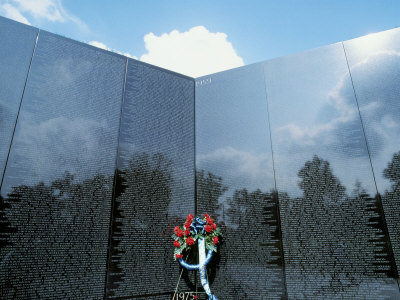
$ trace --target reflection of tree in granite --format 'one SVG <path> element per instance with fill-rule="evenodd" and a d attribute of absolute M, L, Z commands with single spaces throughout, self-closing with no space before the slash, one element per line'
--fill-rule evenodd
<path fill-rule="evenodd" d="M 385 169 L 383 173 L 384 177 L 388 179 L 393 183 L 392 190 L 397 189 L 400 187 L 400 152 L 394 154 L 391 162 L 389 162 L 387 168 Z"/>
<path fill-rule="evenodd" d="M 269 193 L 265 193 L 259 190 L 248 192 L 246 188 L 241 190 L 236 190 L 231 198 L 228 198 L 229 208 L 227 211 L 228 218 L 231 223 L 227 230 L 226 239 L 227 249 L 229 249 L 229 262 L 242 267 L 237 270 L 236 280 L 247 292 L 240 295 L 241 299 L 254 299 L 259 297 L 284 298 L 286 293 L 285 290 L 282 266 L 283 254 L 281 250 L 280 223 L 278 217 L 278 202 L 273 192 Z"/>
<path fill-rule="evenodd" d="M 214 217 L 216 222 L 218 219 L 218 212 L 221 206 L 218 202 L 219 198 L 225 193 L 228 188 L 222 184 L 222 178 L 215 175 L 209 172 L 205 173 L 204 169 L 196 172 L 196 190 L 198 202 L 198 206 L 197 209 L 200 215 L 207 213 Z"/>
<path fill-rule="evenodd" d="M 1 195 L 0 196 L 0 253 L 2 252 L 2 248 L 3 248 L 8 245 L 10 245 L 9 238 L 10 235 L 15 234 L 16 230 L 16 229 L 11 227 L 11 224 L 8 219 L 6 213 L 6 209 L 8 209 L 11 207 L 10 204 L 6 203 L 5 202 Z M 2 268 L 2 264 L 0 262 L 0 269 Z"/>
<path fill-rule="evenodd" d="M 303 190 L 304 194 L 303 198 L 297 198 L 281 197 L 283 220 L 282 226 L 284 234 L 284 247 L 289 297 L 307 298 L 312 297 L 341 297 L 382 298 L 382 290 L 387 289 L 383 278 L 375 273 L 378 253 L 384 251 L 384 247 L 380 243 L 380 237 L 383 233 L 381 228 L 375 226 L 376 222 L 380 217 L 376 212 L 376 200 L 362 193 L 356 197 L 346 197 L 345 188 L 333 174 L 327 161 L 315 156 L 311 161 L 307 161 L 302 169 L 298 173 L 300 180 L 299 185 Z M 386 261 L 378 263 L 386 269 L 388 265 Z M 362 192 L 360 183 L 356 192 Z M 392 290 L 392 297 L 396 291 Z"/>
<path fill-rule="evenodd" d="M 112 184 L 112 179 L 97 174 L 93 179 L 86 179 L 81 183 L 74 183 L 72 175 L 66 173 L 63 178 L 56 180 L 50 185 L 40 183 L 35 186 L 18 186 L 13 188 L 5 201 L 11 205 L 5 211 L 8 218 L 17 232 L 8 238 L 11 245 L 2 249 L 2 264 L 0 280 L 0 287 L 2 298 L 102 298 L 104 291 L 105 265 L 109 219 L 109 213 Z"/>
<path fill-rule="evenodd" d="M 250 264 L 264 264 L 272 258 L 266 256 L 265 249 L 259 245 L 269 240 L 269 233 L 262 225 L 264 219 L 263 212 L 263 208 L 266 203 L 266 195 L 259 190 L 249 193 L 246 188 L 241 190 L 236 190 L 231 198 L 228 198 L 229 209 L 227 210 L 227 214 L 232 230 L 229 231 L 231 238 L 227 239 L 226 243 L 231 252 L 230 255 L 230 259 L 243 262 Z"/>
<path fill-rule="evenodd" d="M 165 227 L 168 223 L 168 209 L 171 199 L 172 172 L 171 163 L 163 154 L 158 153 L 151 156 L 144 153 L 135 153 L 127 166 L 119 172 L 123 179 L 122 183 L 124 190 L 116 200 L 119 204 L 121 219 L 116 221 L 121 222 L 121 238 L 118 248 L 120 254 L 120 267 L 124 274 L 123 279 L 115 293 L 116 297 L 120 293 L 128 293 L 128 295 L 148 294 L 169 291 L 173 288 L 176 278 L 176 274 L 167 274 L 175 269 L 170 266 L 174 263 L 172 257 L 172 246 L 171 238 L 172 230 L 165 234 Z"/>
<path fill-rule="evenodd" d="M 363 186 L 361 182 L 357 179 L 354 185 L 354 187 L 351 193 L 351 197 L 361 197 L 361 195 L 367 194 L 365 187 Z"/>
<path fill-rule="evenodd" d="M 392 185 L 389 191 L 385 191 L 382 201 L 385 208 L 385 213 L 387 221 L 387 224 L 391 239 L 392 246 L 397 266 L 400 266 L 400 199 L 400 151 L 393 155 L 392 161 L 388 163 L 387 167 L 388 168 L 384 169 L 383 176 L 391 181 Z"/>
<path fill-rule="evenodd" d="M 210 264 L 210 274 L 215 273 L 215 277 L 210 275 L 210 282 L 215 293 L 229 299 L 257 299 L 261 297 L 280 298 L 283 293 L 283 279 L 282 268 L 279 264 L 280 244 L 275 239 L 278 225 L 271 220 L 278 214 L 273 210 L 277 210 L 277 199 L 273 200 L 272 193 L 264 193 L 259 190 L 250 192 L 246 189 L 235 190 L 233 195 L 225 200 L 229 207 L 224 214 L 227 224 L 219 222 L 223 235 L 222 242 L 219 246 L 217 255 Z M 227 189 L 221 178 L 209 172 L 202 170 L 197 173 L 196 179 L 198 210 L 202 213 L 209 212 L 215 216 L 220 209 L 218 202 Z"/>
<path fill-rule="evenodd" d="M 302 169 L 299 170 L 298 175 L 300 178 L 299 187 L 304 191 L 304 198 L 316 201 L 320 203 L 337 203 L 345 199 L 345 187 L 341 185 L 340 180 L 333 175 L 328 162 L 321 159 L 317 156 L 314 156 L 312 161 L 307 161 Z"/>

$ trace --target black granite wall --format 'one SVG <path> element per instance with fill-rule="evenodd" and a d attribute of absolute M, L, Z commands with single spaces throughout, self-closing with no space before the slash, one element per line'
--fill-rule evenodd
<path fill-rule="evenodd" d="M 0 248 L 0 299 L 23 299 L 46 298 L 56 299 L 147 298 L 170 299 L 181 271 L 174 260 L 171 238 L 173 226 L 194 210 L 195 179 L 194 144 L 194 80 L 177 74 L 8 20 L 0 17 L 0 86 L 1 143 L 0 150 L 1 183 Z M 179 289 L 188 290 L 195 275 L 186 273 L 187 283 L 183 280 Z"/>
<path fill-rule="evenodd" d="M 217 275 L 212 285 L 214 293 L 228 299 L 400 299 L 398 270 L 399 258 L 400 116 L 399 106 L 400 92 L 398 84 L 400 73 L 400 30 L 397 29 L 369 36 L 196 79 L 196 156 L 198 209 L 212 210 L 221 226 L 226 228 L 219 261 L 214 266 Z"/>
<path fill-rule="evenodd" d="M 0 299 L 21 299 L 171 299 L 181 275 L 178 291 L 203 291 L 196 272 L 183 271 L 173 259 L 172 231 L 189 213 L 210 214 L 223 231 L 219 251 L 208 268 L 211 290 L 221 299 L 400 299 L 398 268 L 400 261 L 400 116 L 399 106 L 400 52 L 400 29 L 393 30 L 195 79 L 190 78 L 77 42 L 0 17 Z"/>

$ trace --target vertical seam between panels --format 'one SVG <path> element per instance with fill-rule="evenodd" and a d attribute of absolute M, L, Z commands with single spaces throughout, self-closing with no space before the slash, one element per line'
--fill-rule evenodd
<path fill-rule="evenodd" d="M 0 185 L 0 193 L 1 191 L 3 182 L 10 154 L 13 141 L 18 121 L 24 95 L 29 77 L 32 64 L 36 49 L 39 37 L 40 30 L 38 30 L 30 61 L 27 73 L 24 84 L 23 90 L 22 92 L 20 101 L 14 126 L 11 138 L 7 155 L 2 175 Z M 1 201 L 0 199 L 0 204 L 2 204 Z"/>
<path fill-rule="evenodd" d="M 196 152 L 196 79 L 193 79 L 194 83 L 193 108 L 193 132 L 194 142 L 193 140 L 194 148 L 194 213 L 196 217 L 197 215 L 198 207 L 197 198 L 197 171 Z"/>
<path fill-rule="evenodd" d="M 392 243 L 389 231 L 387 225 L 386 217 L 385 212 L 383 206 L 382 199 L 377 186 L 373 165 L 368 142 L 366 134 L 363 120 L 361 114 L 358 99 L 353 80 L 344 43 L 341 42 L 343 49 L 350 78 L 355 99 L 363 132 L 366 145 L 369 158 L 373 176 L 374 181 L 377 194 L 376 199 L 377 197 L 379 207 L 382 212 L 382 216 L 384 224 L 384 228 L 385 230 L 384 234 L 387 234 L 388 240 L 388 246 L 391 251 L 390 255 L 392 256 L 394 266 L 395 270 L 395 276 L 397 276 L 396 280 L 397 282 L 398 288 L 400 291 L 400 284 L 398 276 L 399 276 L 396 261 L 394 255 Z"/>
<path fill-rule="evenodd" d="M 107 299 L 107 293 L 108 279 L 110 264 L 111 257 L 112 235 L 113 233 L 112 228 L 114 221 L 114 215 L 115 193 L 116 183 L 118 172 L 118 164 L 117 166 L 119 151 L 120 135 L 121 129 L 123 109 L 124 102 L 126 90 L 126 86 L 127 72 L 128 64 L 129 60 L 126 57 L 125 70 L 124 79 L 123 83 L 122 92 L 119 123 L 116 152 L 115 161 L 114 166 L 115 164 L 113 184 L 112 188 L 111 209 L 110 213 L 109 232 L 107 249 L 106 268 L 105 282 L 104 291 L 104 299 Z"/>
<path fill-rule="evenodd" d="M 263 81 L 265 93 L 265 97 L 267 110 L 268 128 L 270 141 L 271 154 L 273 167 L 274 182 L 275 190 L 273 193 L 272 198 L 274 201 L 276 198 L 277 211 L 278 221 L 277 219 L 279 230 L 278 228 L 279 234 L 279 238 L 281 239 L 280 248 L 281 253 L 282 257 L 282 266 L 283 292 L 283 298 L 288 299 L 287 285 L 286 276 L 286 269 L 284 252 L 283 245 L 283 238 L 280 211 L 279 195 L 278 193 L 276 180 L 274 156 L 272 138 L 272 133 L 270 120 L 270 116 L 268 100 L 268 96 L 266 80 L 265 73 L 265 66 L 263 63 L 262 69 Z M 275 193 L 275 198 L 274 196 Z"/>
<path fill-rule="evenodd" d="M 369 146 L 365 130 L 364 122 L 363 121 L 360 110 L 358 99 L 353 80 L 349 64 L 345 47 L 343 42 L 341 42 L 343 49 L 350 78 L 353 91 L 357 107 L 360 120 L 364 137 L 365 142 L 369 159 L 370 163 L 376 191 L 379 194 L 376 181 L 375 174 L 372 162 Z"/>
<path fill-rule="evenodd" d="M 193 126 L 194 148 L 194 214 L 197 218 L 198 209 L 197 194 L 197 172 L 196 151 L 196 79 L 193 79 L 194 83 L 193 107 Z M 197 293 L 197 272 L 195 272 L 194 277 L 195 287 Z"/>
<path fill-rule="evenodd" d="M 274 182 L 274 186 L 276 191 L 277 191 L 276 174 L 275 168 L 274 155 L 272 139 L 271 127 L 270 118 L 269 108 L 268 101 L 268 96 L 266 84 L 265 70 L 265 66 L 263 64 L 262 71 L 263 79 L 265 94 L 266 105 L 267 109 L 268 131 L 269 131 L 270 145 L 271 154 L 273 170 Z"/>

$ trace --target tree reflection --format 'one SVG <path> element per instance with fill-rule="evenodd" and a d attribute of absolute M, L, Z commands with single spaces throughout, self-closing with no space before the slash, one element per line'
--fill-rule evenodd
<path fill-rule="evenodd" d="M 337 295 L 353 297 L 380 297 L 384 295 L 395 298 L 398 292 L 392 278 L 398 277 L 389 240 L 384 213 L 379 195 L 371 198 L 360 180 L 356 180 L 353 188 L 348 195 L 344 186 L 334 174 L 329 162 L 315 155 L 311 160 L 305 162 L 303 167 L 298 171 L 299 185 L 303 192 L 302 197 L 290 197 L 285 191 L 264 193 L 260 190 L 250 191 L 246 188 L 233 190 L 232 194 L 223 199 L 223 179 L 211 174 L 208 178 L 216 178 L 215 182 L 209 182 L 209 186 L 220 187 L 216 189 L 203 190 L 198 194 L 198 201 L 202 206 L 211 201 L 218 204 L 224 200 L 227 204 L 224 242 L 220 248 L 221 257 L 218 266 L 218 273 L 212 286 L 221 293 L 234 297 L 232 290 L 242 299 L 252 298 L 247 279 L 257 282 L 257 278 L 264 278 L 265 274 L 285 263 L 287 284 L 289 289 L 289 298 L 330 297 Z M 400 156 L 396 156 L 386 172 L 394 183 L 393 191 L 399 188 L 400 178 L 392 175 L 396 173 L 392 166 L 397 164 Z M 270 281 L 283 285 L 285 280 L 279 281 L 279 271 L 269 274 Z M 272 269 L 257 269 L 270 264 Z M 246 272 L 248 266 L 252 266 L 252 274 Z M 285 257 L 281 254 L 283 242 Z M 273 201 L 279 197 L 279 205 Z M 282 225 L 283 239 L 279 231 Z M 208 185 L 203 185 L 200 189 L 206 189 Z M 261 290 L 265 291 L 268 287 L 264 286 Z M 285 297 L 284 290 L 280 297 Z M 208 199 L 199 196 L 206 195 Z M 273 230 L 276 225 L 279 230 Z"/>
<path fill-rule="evenodd" d="M 299 186 L 303 191 L 305 201 L 312 201 L 317 205 L 323 203 L 339 203 L 345 199 L 345 187 L 340 182 L 338 178 L 334 176 L 330 167 L 329 162 L 321 159 L 315 155 L 311 161 L 307 161 L 302 169 L 299 170 L 298 175 L 300 179 Z"/>
<path fill-rule="evenodd" d="M 213 289 L 228 298 L 252 299 L 264 296 L 270 296 L 269 292 L 274 289 L 279 295 L 284 296 L 282 265 L 282 255 L 280 237 L 280 224 L 278 220 L 278 203 L 274 192 L 264 192 L 260 190 L 250 191 L 246 188 L 233 190 L 232 195 L 224 196 L 228 189 L 222 178 L 210 172 L 199 170 L 196 177 L 198 207 L 205 211 L 212 211 L 216 215 L 216 211 L 220 213 L 223 207 L 225 208 L 223 221 L 219 221 L 218 225 L 222 227 L 223 237 L 217 255 L 213 259 L 209 267 L 210 279 Z M 266 277 L 271 278 L 267 283 Z M 269 268 L 265 264 L 270 264 Z"/>
<path fill-rule="evenodd" d="M 385 283 L 385 278 L 390 277 L 392 265 L 386 232 L 386 226 L 383 212 L 380 208 L 380 197 L 373 198 L 365 192 L 361 182 L 356 181 L 354 190 L 350 196 L 346 194 L 346 189 L 334 175 L 328 162 L 315 155 L 312 160 L 305 163 L 304 167 L 299 170 L 298 175 L 300 179 L 299 186 L 303 191 L 303 197 L 293 198 L 286 196 L 280 198 L 282 210 L 284 216 L 282 226 L 285 238 L 284 245 L 288 285 L 296 284 L 295 296 L 301 289 L 300 295 L 307 298 L 311 295 L 326 297 L 330 297 L 334 295 L 343 295 L 355 297 L 374 296 L 379 297 L 383 291 L 377 288 L 373 289 L 364 286 L 374 284 L 378 287 L 389 283 L 390 289 L 390 281 Z M 392 296 L 395 291 L 391 290 Z"/>
<path fill-rule="evenodd" d="M 5 202 L 2 196 L 0 194 L 0 225 L 1 223 L 0 230 L 0 250 L 6 246 L 11 244 L 8 238 L 8 237 L 16 232 L 16 228 L 12 228 L 12 226 L 8 218 L 5 210 L 10 208 L 10 204 L 6 203 Z M 2 266 L 2 264 L 1 263 L 0 266 L 0 270 Z"/>
<path fill-rule="evenodd" d="M 3 298 L 45 298 L 53 294 L 77 298 L 101 295 L 105 276 L 104 263 L 101 258 L 106 255 L 107 247 L 108 221 L 112 183 L 112 179 L 99 174 L 90 179 L 86 179 L 79 183 L 74 181 L 74 176 L 66 172 L 63 177 L 48 184 L 42 182 L 33 186 L 21 185 L 13 188 L 5 200 L 6 206 L 4 212 L 15 232 L 7 236 L 7 245 L 1 251 L 2 264 L 0 282 Z"/>
<path fill-rule="evenodd" d="M 264 192 L 259 189 L 251 191 L 245 188 L 229 190 L 223 178 L 202 170 L 196 173 L 198 210 L 213 215 L 224 234 L 218 253 L 209 267 L 211 284 L 218 294 L 244 299 L 253 298 L 255 294 L 273 290 L 285 298 L 285 277 L 290 297 L 329 297 L 333 295 L 359 297 L 367 295 L 378 298 L 384 293 L 395 296 L 397 292 L 391 289 L 389 279 L 399 277 L 393 256 L 399 258 L 399 245 L 398 208 L 400 204 L 400 152 L 397 152 L 382 174 L 393 183 L 391 189 L 385 192 L 382 205 L 380 196 L 371 197 L 358 179 L 349 193 L 332 171 L 329 162 L 317 156 L 306 162 L 298 172 L 299 186 L 304 194 L 300 197 L 291 197 L 283 191 Z M 16 186 L 1 202 L 1 263 L 0 276 L 1 298 L 46 298 L 52 293 L 77 298 L 88 298 L 103 294 L 113 182 L 115 202 L 113 213 L 112 234 L 109 267 L 109 297 L 118 296 L 119 291 L 131 294 L 150 294 L 162 290 L 169 290 L 175 284 L 177 264 L 171 259 L 170 234 L 173 225 L 180 221 L 175 217 L 167 217 L 173 194 L 173 164 L 164 154 L 135 153 L 124 167 L 116 170 L 116 177 L 100 175 L 78 182 L 70 172 L 48 184 L 42 182 L 32 186 Z M 222 209 L 221 203 L 225 203 L 224 218 L 218 217 Z"/>
<path fill-rule="evenodd" d="M 391 242 L 395 258 L 398 266 L 400 266 L 400 225 L 399 227 L 400 219 L 399 211 L 400 207 L 400 151 L 393 154 L 392 160 L 388 163 L 387 167 L 383 170 L 383 176 L 391 182 L 392 184 L 391 188 L 384 193 L 383 200 L 388 225 L 388 229 L 390 234 Z M 398 270 L 396 275 L 398 279 Z"/>
<path fill-rule="evenodd" d="M 218 216 L 222 208 L 222 206 L 219 202 L 220 197 L 228 190 L 227 186 L 223 185 L 222 181 L 222 177 L 219 177 L 210 172 L 205 172 L 204 170 L 196 171 L 196 192 L 198 201 L 198 205 L 197 209 L 200 215 L 207 213 L 214 217 L 218 219 Z"/>
<path fill-rule="evenodd" d="M 146 153 L 134 153 L 125 167 L 116 171 L 117 177 L 115 191 L 116 196 L 115 203 L 112 243 L 111 271 L 121 271 L 113 275 L 113 285 L 109 286 L 114 290 L 110 291 L 108 296 L 148 294 L 155 293 L 161 290 L 170 289 L 176 279 L 172 271 L 172 263 L 171 240 L 172 227 L 166 234 L 166 227 L 168 223 L 168 208 L 172 199 L 172 161 L 160 152 L 150 155 Z M 159 282 L 155 286 L 154 282 Z"/>
<path fill-rule="evenodd" d="M 385 178 L 389 179 L 392 183 L 392 191 L 394 191 L 399 190 L 400 186 L 400 151 L 393 155 L 392 161 L 388 163 L 388 165 L 386 169 L 385 168 L 383 174 Z"/>

